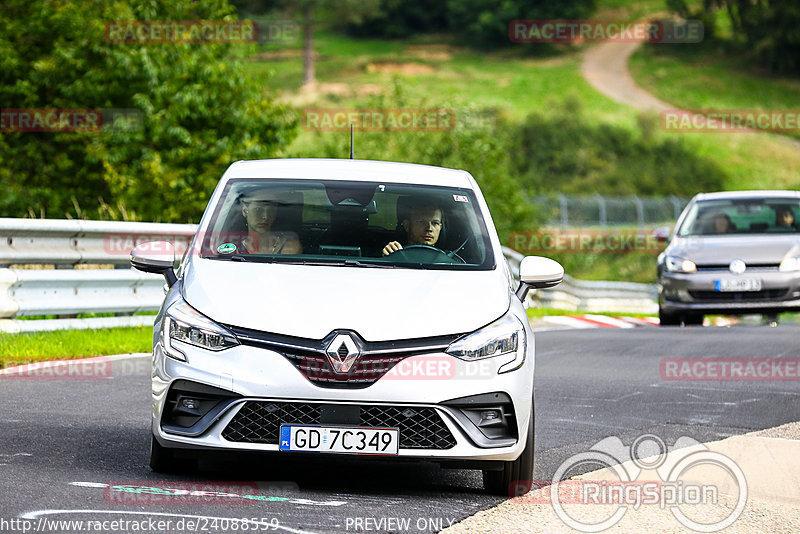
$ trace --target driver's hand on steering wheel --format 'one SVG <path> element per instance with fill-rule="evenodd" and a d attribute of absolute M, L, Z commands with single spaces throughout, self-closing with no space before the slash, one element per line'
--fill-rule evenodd
<path fill-rule="evenodd" d="M 389 255 L 397 251 L 402 250 L 402 245 L 396 241 L 392 241 L 385 246 L 382 250 L 382 255 L 385 256 Z"/>

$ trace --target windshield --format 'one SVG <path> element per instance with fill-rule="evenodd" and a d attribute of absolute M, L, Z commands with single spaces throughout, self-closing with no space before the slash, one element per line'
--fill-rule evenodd
<path fill-rule="evenodd" d="M 297 180 L 238 179 L 229 181 L 214 209 L 208 233 L 199 240 L 202 257 L 221 260 L 277 263 L 326 264 L 364 267 L 458 269 L 494 269 L 494 260 L 485 224 L 475 201 L 474 193 L 468 189 L 372 182 Z"/>
<path fill-rule="evenodd" d="M 698 235 L 722 235 L 800 232 L 796 219 L 800 213 L 800 199 L 762 198 L 750 198 L 730 200 L 711 200 L 697 202 L 691 209 L 678 232 L 679 236 Z"/>

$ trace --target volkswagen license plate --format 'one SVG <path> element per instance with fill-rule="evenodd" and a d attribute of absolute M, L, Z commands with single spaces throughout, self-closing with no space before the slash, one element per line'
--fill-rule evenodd
<path fill-rule="evenodd" d="M 722 292 L 754 291 L 761 291 L 761 279 L 744 278 L 742 279 L 737 278 L 735 279 L 724 279 L 715 281 L 715 291 Z"/>
<path fill-rule="evenodd" d="M 282 425 L 280 432 L 280 450 L 287 451 L 321 452 L 343 454 L 398 455 L 399 433 L 398 428 L 335 427 L 287 425 Z"/>

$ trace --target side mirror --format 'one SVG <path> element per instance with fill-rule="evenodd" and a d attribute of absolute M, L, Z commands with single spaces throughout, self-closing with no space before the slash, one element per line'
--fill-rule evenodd
<path fill-rule="evenodd" d="M 520 284 L 516 291 L 516 294 L 520 300 L 524 301 L 530 289 L 547 288 L 556 286 L 562 281 L 564 274 L 564 270 L 561 264 L 551 259 L 538 256 L 527 256 L 520 262 Z"/>
<path fill-rule="evenodd" d="M 155 241 L 140 244 L 133 249 L 131 253 L 131 263 L 134 268 L 143 272 L 161 274 L 165 276 L 167 283 L 170 287 L 178 280 L 173 269 L 175 258 L 175 251 L 173 245 L 166 241 Z"/>
<path fill-rule="evenodd" d="M 672 229 L 671 227 L 667 226 L 662 226 L 654 230 L 652 235 L 655 237 L 658 242 L 668 242 Z"/>

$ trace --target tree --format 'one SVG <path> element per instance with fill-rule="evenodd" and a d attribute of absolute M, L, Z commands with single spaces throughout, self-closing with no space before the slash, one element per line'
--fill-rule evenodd
<path fill-rule="evenodd" d="M 686 0 L 667 0 L 667 5 L 672 11 L 685 18 L 700 18 L 707 25 L 706 36 L 714 35 L 715 12 L 724 9 L 730 21 L 735 40 L 741 43 L 741 49 L 745 50 L 775 72 L 800 73 L 800 5 L 797 1 L 775 0 L 703 0 L 702 6 L 695 11 L 688 7 Z"/>
<path fill-rule="evenodd" d="M 112 205 L 121 204 L 144 220 L 197 221 L 223 170 L 234 160 L 270 157 L 290 143 L 296 133 L 294 113 L 271 102 L 258 84 L 248 80 L 241 65 L 231 59 L 231 44 L 113 44 L 104 38 L 105 21 L 236 20 L 225 0 L 176 0 L 168 2 L 144 0 L 84 0 L 76 2 L 31 2 L 27 0 L 4 0 L 0 17 L 0 100 L 5 108 L 111 108 L 134 109 L 142 118 L 137 127 L 130 129 L 56 133 L 0 132 L 0 178 L 5 194 L 0 200 L 1 216 L 21 216 L 31 211 L 51 217 L 63 217 L 78 205 L 88 217 L 102 213 L 100 198 Z"/>

